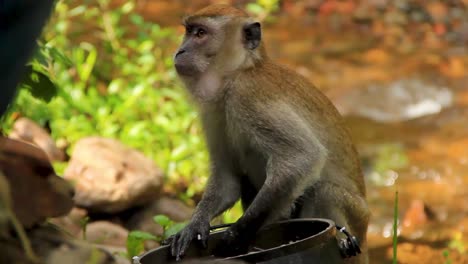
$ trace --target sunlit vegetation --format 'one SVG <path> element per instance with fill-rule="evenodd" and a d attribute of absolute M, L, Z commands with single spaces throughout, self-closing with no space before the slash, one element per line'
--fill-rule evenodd
<path fill-rule="evenodd" d="M 208 158 L 195 110 L 177 79 L 172 64 L 173 47 L 178 40 L 178 35 L 171 29 L 147 22 L 140 16 L 132 12 L 136 1 L 127 1 L 126 5 L 110 8 L 108 1 L 100 0 L 96 4 L 72 6 L 65 1 L 58 1 L 55 12 L 43 34 L 38 51 L 31 62 L 29 75 L 21 85 L 19 95 L 2 124 L 4 131 L 8 132 L 15 118 L 19 116 L 26 116 L 44 126 L 49 126 L 54 139 L 70 153 L 76 141 L 86 136 L 97 135 L 118 139 L 125 144 L 141 151 L 153 159 L 166 173 L 165 191 L 173 193 L 192 204 L 191 198 L 202 191 L 207 176 Z M 67 164 L 55 164 L 59 174 Z M 35 89 L 29 89 L 33 85 Z"/>

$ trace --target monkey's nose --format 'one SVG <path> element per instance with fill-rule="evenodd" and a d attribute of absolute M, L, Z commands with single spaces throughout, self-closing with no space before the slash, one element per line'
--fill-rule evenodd
<path fill-rule="evenodd" d="M 179 49 L 175 55 L 175 58 L 179 55 L 184 53 L 186 50 L 184 49 L 180 49 L 180 51 Z"/>

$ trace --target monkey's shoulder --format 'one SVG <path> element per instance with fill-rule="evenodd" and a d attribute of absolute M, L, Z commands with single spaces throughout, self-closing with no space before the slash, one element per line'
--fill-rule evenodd
<path fill-rule="evenodd" d="M 306 78 L 289 68 L 273 62 L 269 61 L 259 65 L 248 71 L 240 73 L 227 83 L 230 87 L 227 90 L 226 102 L 241 110 L 246 109 L 253 111 L 252 107 L 257 108 L 271 108 L 280 103 L 289 105 L 291 108 L 301 112 L 307 112 L 315 115 L 333 119 L 340 118 L 338 112 L 329 99 Z"/>

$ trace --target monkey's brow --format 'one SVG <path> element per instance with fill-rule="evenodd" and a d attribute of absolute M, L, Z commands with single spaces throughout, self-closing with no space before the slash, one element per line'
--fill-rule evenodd
<path fill-rule="evenodd" d="M 202 20 L 217 18 L 221 17 L 223 16 L 206 16 L 192 15 L 190 16 L 184 16 L 182 19 L 182 25 L 186 26 L 189 25 L 197 25 L 201 26 L 206 24 L 200 21 Z"/>
<path fill-rule="evenodd" d="M 204 28 L 205 26 L 204 24 L 195 22 L 186 22 L 184 21 L 182 25 L 186 27 L 195 27 L 199 28 L 200 27 Z"/>

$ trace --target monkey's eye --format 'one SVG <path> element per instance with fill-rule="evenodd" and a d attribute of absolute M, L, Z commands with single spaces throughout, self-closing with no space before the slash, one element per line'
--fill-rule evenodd
<path fill-rule="evenodd" d="M 193 30 L 193 27 L 191 26 L 187 26 L 185 27 L 186 33 L 187 34 L 191 34 Z"/>
<path fill-rule="evenodd" d="M 201 28 L 197 28 L 199 29 L 196 29 L 195 34 L 195 36 L 199 38 L 203 37 L 206 33 L 207 32 L 203 29 Z"/>

